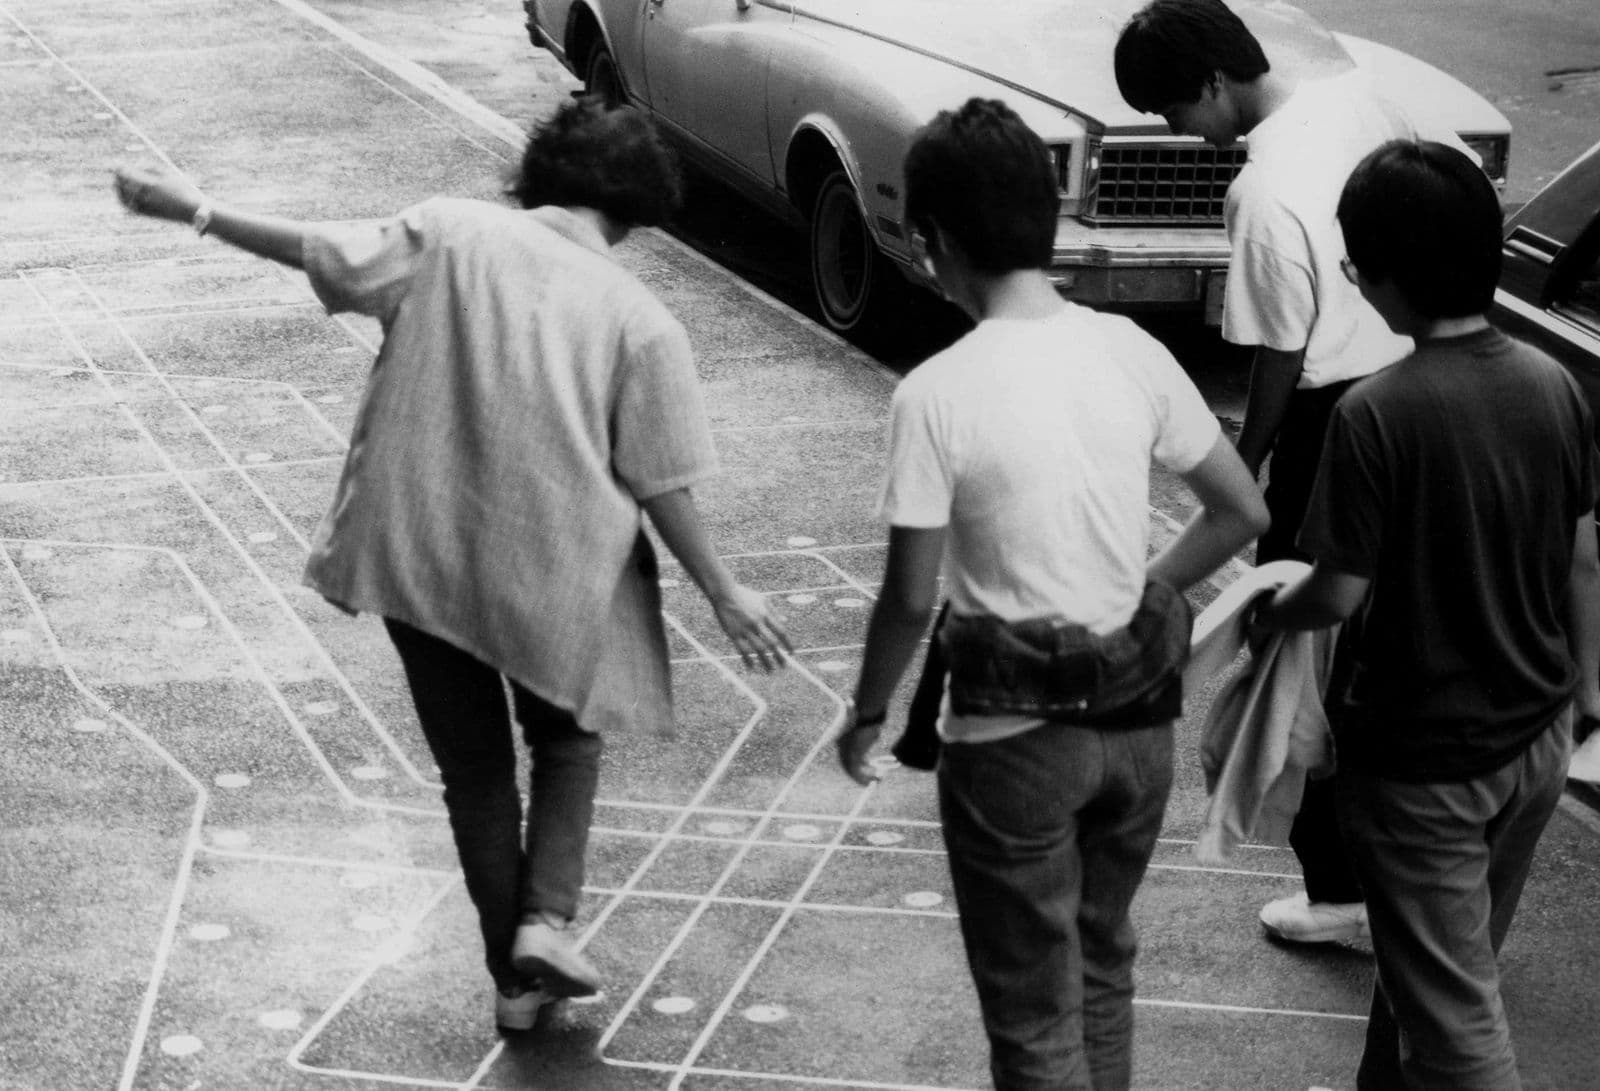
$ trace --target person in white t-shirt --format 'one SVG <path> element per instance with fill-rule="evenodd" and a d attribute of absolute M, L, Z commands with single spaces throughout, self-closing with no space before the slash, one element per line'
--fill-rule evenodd
<path fill-rule="evenodd" d="M 1115 70 L 1120 92 L 1134 108 L 1164 116 L 1172 131 L 1225 147 L 1248 135 L 1248 161 L 1229 188 L 1223 212 L 1231 250 L 1222 322 L 1223 339 L 1255 349 L 1245 418 L 1237 442 L 1239 454 L 1254 475 L 1272 455 L 1266 497 L 1273 525 L 1257 545 L 1256 562 L 1309 558 L 1296 544 L 1333 406 L 1355 380 L 1385 368 L 1410 353 L 1411 339 L 1393 333 L 1340 270 L 1346 252 L 1335 214 L 1342 185 L 1365 155 L 1391 140 L 1429 136 L 1464 148 L 1451 132 L 1420 133 L 1417 122 L 1377 92 L 1366 74 L 1348 65 L 1301 74 L 1273 69 L 1254 33 L 1220 0 L 1155 0 L 1132 17 L 1115 46 Z M 1368 929 L 1362 894 L 1335 819 L 1331 779 L 1309 780 L 1289 839 L 1303 868 L 1304 891 L 1266 904 L 1259 917 L 1269 934 L 1289 942 L 1333 942 L 1365 936 Z"/>
<path fill-rule="evenodd" d="M 1175 707 L 1124 706 L 1093 681 L 1064 696 L 1083 715 L 1040 714 L 1037 693 L 980 678 L 961 706 L 967 654 L 990 663 L 1008 654 L 1000 639 L 1041 632 L 1076 649 L 1131 648 L 1143 616 L 1186 655 L 1190 615 L 1179 591 L 1209 574 L 1267 526 L 1259 490 L 1191 381 L 1162 346 L 1124 317 L 1100 314 L 1061 299 L 1047 277 L 1060 199 L 1049 154 L 1039 137 L 1001 102 L 973 99 L 956 112 L 944 111 L 917 136 L 905 164 L 906 215 L 926 264 L 947 296 L 977 321 L 976 329 L 908 374 L 893 398 L 889 462 L 879 513 L 891 525 L 884 583 L 869 625 L 860 678 L 837 743 L 842 767 L 862 785 L 878 775 L 870 759 L 892 694 L 928 624 L 942 564 L 952 611 L 944 631 L 952 674 L 939 721 L 941 816 L 963 936 L 991 1047 L 991 1067 L 996 1088 L 1127 1088 L 1130 1083 L 1134 937 L 1127 911 L 1154 848 L 1171 784 Z M 1149 472 L 1153 461 L 1181 474 L 1201 502 L 1196 516 L 1164 553 L 1149 561 Z M 1141 654 L 1119 661 L 1163 693 L 1171 665 Z"/>

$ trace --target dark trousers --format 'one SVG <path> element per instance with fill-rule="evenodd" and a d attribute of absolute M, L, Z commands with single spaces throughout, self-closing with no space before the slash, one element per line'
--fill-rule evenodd
<path fill-rule="evenodd" d="M 1273 450 L 1265 496 L 1273 525 L 1257 543 L 1257 565 L 1280 559 L 1310 560 L 1295 544 L 1319 464 L 1329 417 L 1338 399 L 1351 384 L 1347 382 L 1309 390 L 1298 390 L 1293 394 Z M 1307 896 L 1312 902 L 1351 903 L 1361 901 L 1361 892 L 1344 845 L 1335 810 L 1333 780 L 1307 780 L 1305 792 L 1290 833 L 1290 844 L 1302 867 Z M 1342 657 L 1336 649 L 1334 675 L 1339 677 Z"/>
<path fill-rule="evenodd" d="M 964 943 L 991 1048 L 991 1070 L 996 1091 L 1124 1091 L 1131 1085 L 1135 935 L 1128 911 L 1156 844 L 1173 780 L 1173 726 L 1112 730 L 1049 724 L 997 742 L 945 744 L 937 767 L 941 819 Z"/>
<path fill-rule="evenodd" d="M 1339 814 L 1365 894 L 1377 968 L 1377 980 L 1357 1083 L 1358 1091 L 1521 1091 L 1499 987 L 1497 957 L 1520 898 L 1538 840 L 1562 794 L 1571 746 L 1572 713 L 1568 710 L 1518 758 L 1489 774 L 1460 783 L 1404 783 L 1341 770 L 1337 775 Z"/>
<path fill-rule="evenodd" d="M 576 915 L 584 874 L 584 858 L 597 788 L 602 742 L 600 736 L 582 730 L 573 715 L 511 682 L 515 714 L 531 753 L 528 818 L 524 842 L 522 805 L 516 780 L 517 765 L 502 675 L 449 643 L 390 618 L 385 621 L 405 670 L 422 730 L 441 773 L 444 800 L 469 895 L 478 912 L 489 973 L 500 988 L 520 983 L 509 959 L 517 928 L 522 920 L 544 910 L 568 919 Z"/>

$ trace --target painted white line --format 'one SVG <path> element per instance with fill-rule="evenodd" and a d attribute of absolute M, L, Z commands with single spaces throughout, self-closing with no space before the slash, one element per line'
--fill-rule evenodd
<path fill-rule="evenodd" d="M 118 1086 L 123 1091 L 132 1087 L 145 1046 L 160 990 L 172 952 L 179 919 L 188 890 L 210 796 L 208 788 L 152 736 L 115 709 L 81 679 L 58 640 L 42 604 L 32 592 L 7 550 L 0 549 L 7 570 L 44 635 L 58 667 L 84 700 L 120 726 L 186 783 L 195 794 L 188 825 L 152 959 L 151 970 L 143 991 Z"/>

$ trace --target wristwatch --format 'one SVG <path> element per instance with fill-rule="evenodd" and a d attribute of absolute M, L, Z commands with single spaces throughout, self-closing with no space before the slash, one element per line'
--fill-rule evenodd
<path fill-rule="evenodd" d="M 848 710 L 854 715 L 854 722 L 849 730 L 879 728 L 887 721 L 887 705 L 873 715 L 865 715 L 860 712 L 853 699 L 847 701 Z"/>

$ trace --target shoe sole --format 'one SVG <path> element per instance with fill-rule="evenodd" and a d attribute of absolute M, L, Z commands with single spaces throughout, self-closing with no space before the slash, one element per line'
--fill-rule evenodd
<path fill-rule="evenodd" d="M 1269 936 L 1280 941 L 1299 944 L 1320 944 L 1342 942 L 1370 938 L 1370 930 L 1364 926 L 1356 926 L 1296 935 L 1264 923 L 1263 928 Z"/>
<path fill-rule="evenodd" d="M 599 990 L 598 974 L 587 966 L 559 965 L 536 954 L 513 955 L 512 963 L 517 972 L 528 978 L 537 978 L 548 995 L 557 998 L 585 997 L 595 995 Z"/>

